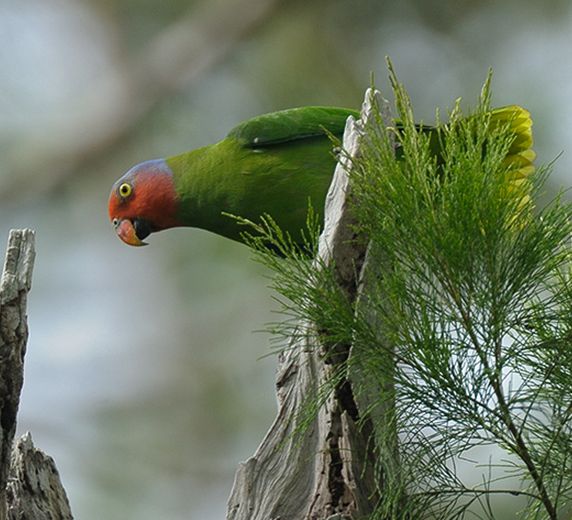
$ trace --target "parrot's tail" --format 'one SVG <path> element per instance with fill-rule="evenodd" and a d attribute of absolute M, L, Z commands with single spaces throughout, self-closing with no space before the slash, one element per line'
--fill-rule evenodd
<path fill-rule="evenodd" d="M 525 109 L 516 105 L 513 105 L 495 109 L 491 112 L 491 125 L 508 125 L 509 129 L 513 132 L 515 136 L 505 160 L 506 165 L 510 167 L 509 176 L 510 185 L 517 191 L 524 190 L 523 197 L 523 204 L 529 202 L 530 198 L 529 193 L 531 184 L 530 177 L 535 172 L 534 160 L 536 155 L 532 147 L 533 143 L 532 128 L 532 119 L 529 112 Z"/>

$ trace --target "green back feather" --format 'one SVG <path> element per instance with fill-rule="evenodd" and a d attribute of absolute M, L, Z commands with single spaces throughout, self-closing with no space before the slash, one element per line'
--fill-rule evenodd
<path fill-rule="evenodd" d="M 350 109 L 331 107 L 300 107 L 262 115 L 241 123 L 229 132 L 227 137 L 236 140 L 244 146 L 253 148 L 274 145 L 292 141 L 330 134 L 341 136 L 344 130 L 347 118 L 351 115 L 359 118 L 359 112 Z"/>

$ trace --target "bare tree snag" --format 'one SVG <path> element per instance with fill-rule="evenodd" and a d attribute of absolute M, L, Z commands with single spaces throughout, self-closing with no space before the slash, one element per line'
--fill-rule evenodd
<path fill-rule="evenodd" d="M 30 289 L 35 255 L 34 234 L 32 230 L 11 230 L 4 266 L 0 282 L 0 520 L 67 520 L 72 518 L 65 492 L 62 487 L 53 460 L 34 448 L 29 433 L 12 446 L 16 429 L 16 420 L 23 380 L 24 358 L 28 333 L 26 310 L 27 296 Z"/>
<path fill-rule="evenodd" d="M 31 278 L 34 260 L 34 233 L 28 229 L 21 231 L 11 231 L 2 276 L 0 282 L 0 518 L 6 518 L 6 491 L 13 441 L 16 429 L 16 419 L 23 382 L 23 364 L 28 332 L 26 317 L 27 294 L 31 286 Z"/>
<path fill-rule="evenodd" d="M 292 340 L 290 347 L 280 356 L 277 379 L 278 415 L 255 454 L 238 468 L 228 505 L 227 520 L 333 520 L 356 519 L 370 513 L 377 492 L 373 476 L 372 429 L 367 417 L 361 417 L 359 406 L 354 397 L 350 380 L 346 378 L 339 382 L 320 410 L 312 425 L 300 436 L 296 435 L 300 408 L 349 356 L 351 345 L 335 345 L 335 356 L 328 355 L 313 334 L 313 324 L 300 322 L 299 327 L 305 332 Z M 360 119 L 348 118 L 344 134 L 343 147 L 348 156 L 342 154 L 326 199 L 324 230 L 320 238 L 319 253 L 323 265 L 333 262 L 340 285 L 353 300 L 357 297 L 360 271 L 365 255 L 365 246 L 360 246 L 353 240 L 352 219 L 349 209 L 348 171 L 351 166 L 351 157 L 357 156 L 361 140 L 370 126 L 379 123 L 374 107 L 386 107 L 379 92 L 369 89 L 366 94 Z"/>
<path fill-rule="evenodd" d="M 12 460 L 7 490 L 8 520 L 73 520 L 73 518 L 68 500 L 53 459 L 34 447 L 30 433 L 27 433 L 16 442 L 12 454 Z"/>

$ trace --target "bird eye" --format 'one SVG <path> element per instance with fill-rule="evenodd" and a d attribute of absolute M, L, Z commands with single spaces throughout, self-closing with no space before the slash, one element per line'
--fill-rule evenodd
<path fill-rule="evenodd" d="M 116 218 L 115 217 L 112 221 L 113 226 L 116 227 L 118 226 L 119 222 L 120 221 Z"/>
<path fill-rule="evenodd" d="M 125 198 L 131 195 L 132 191 L 132 186 L 128 183 L 122 183 L 119 188 L 119 193 L 122 198 Z"/>

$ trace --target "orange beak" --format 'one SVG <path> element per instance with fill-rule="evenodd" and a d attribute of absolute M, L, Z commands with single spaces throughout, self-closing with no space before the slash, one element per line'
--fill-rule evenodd
<path fill-rule="evenodd" d="M 132 221 L 128 219 L 123 219 L 116 222 L 115 227 L 116 233 L 119 238 L 124 242 L 129 245 L 134 246 L 140 246 L 147 245 L 147 243 L 141 240 L 137 235 L 137 233 Z"/>

